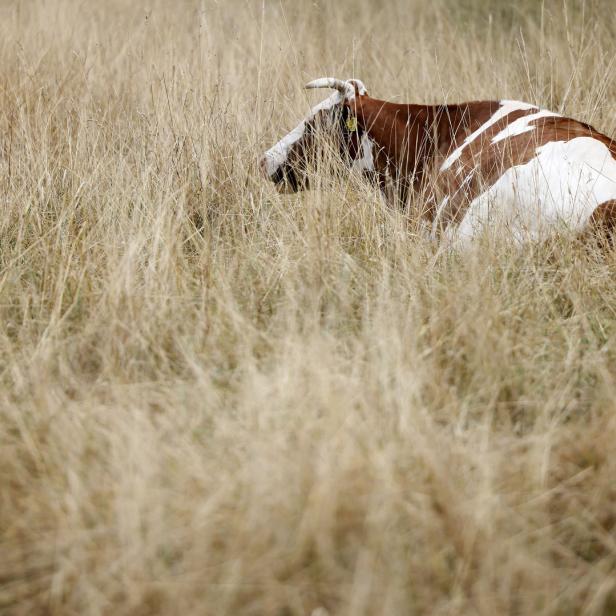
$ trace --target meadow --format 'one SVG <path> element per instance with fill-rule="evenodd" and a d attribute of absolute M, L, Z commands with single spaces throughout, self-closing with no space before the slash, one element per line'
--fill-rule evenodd
<path fill-rule="evenodd" d="M 176 0 L 2 0 L 0 9 L 0 613 L 10 615 L 349 615 L 614 615 L 616 605 L 616 252 L 583 245 L 565 234 L 552 243 L 519 247 L 487 238 L 463 254 L 441 254 L 415 230 L 412 215 L 390 208 L 373 187 L 334 168 L 319 177 L 315 191 L 282 195 L 258 173 L 258 157 L 329 93 L 303 91 L 303 83 L 320 76 L 359 77 L 375 98 L 428 103 L 510 98 L 529 101 L 589 122 L 608 135 L 616 135 L 616 15 L 612 0 L 432 0 Z"/>

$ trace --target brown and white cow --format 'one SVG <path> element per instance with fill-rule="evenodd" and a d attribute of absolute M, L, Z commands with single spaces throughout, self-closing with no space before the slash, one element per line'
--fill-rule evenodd
<path fill-rule="evenodd" d="M 266 152 L 261 162 L 265 174 L 280 187 L 295 191 L 309 187 L 308 169 L 312 165 L 320 136 L 329 136 L 345 162 L 375 180 L 384 190 L 386 184 L 395 186 L 398 200 L 406 204 L 411 193 L 421 195 L 422 211 L 416 214 L 429 226 L 432 237 L 465 242 L 477 236 L 487 225 L 508 230 L 515 240 L 535 239 L 562 226 L 578 231 L 599 225 L 611 231 L 616 225 L 616 142 L 587 124 L 523 102 L 509 100 L 471 102 L 449 105 L 427 105 L 397 104 L 371 98 L 362 81 L 325 78 L 308 83 L 306 88 L 332 88 L 335 93 L 315 107 L 297 127 Z"/>

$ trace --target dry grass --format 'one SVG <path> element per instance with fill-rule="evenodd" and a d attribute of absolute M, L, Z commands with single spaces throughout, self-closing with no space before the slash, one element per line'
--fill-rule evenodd
<path fill-rule="evenodd" d="M 517 251 L 487 241 L 465 256 L 438 256 L 371 188 L 342 177 L 322 178 L 323 189 L 293 197 L 277 195 L 256 173 L 255 158 L 324 94 L 303 92 L 302 82 L 326 74 L 361 77 L 376 96 L 401 101 L 450 101 L 489 97 L 527 99 L 574 115 L 616 134 L 616 14 L 611 1 L 519 2 L 390 0 L 163 2 L 24 0 L 0 4 L 0 611 L 7 614 L 125 614 L 302 615 L 324 607 L 330 615 L 616 614 L 616 313 L 616 254 L 597 255 L 567 240 Z"/>

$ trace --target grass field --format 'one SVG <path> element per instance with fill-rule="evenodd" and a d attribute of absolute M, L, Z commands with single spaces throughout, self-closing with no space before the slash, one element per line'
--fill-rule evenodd
<path fill-rule="evenodd" d="M 257 158 L 328 93 L 302 91 L 302 83 L 320 76 L 360 77 L 375 97 L 402 102 L 450 102 L 486 98 L 524 99 L 572 115 L 616 136 L 616 15 L 612 0 L 490 2 L 486 0 L 144 1 L 4 0 L 0 7 L 0 613 L 14 615 L 452 615 L 616 615 L 616 252 L 599 253 L 564 236 L 551 244 L 515 249 L 488 238 L 463 255 L 440 255 L 414 231 L 413 219 L 389 208 L 373 188 L 339 173 L 323 174 L 318 191 L 282 196 L 258 174 Z"/>

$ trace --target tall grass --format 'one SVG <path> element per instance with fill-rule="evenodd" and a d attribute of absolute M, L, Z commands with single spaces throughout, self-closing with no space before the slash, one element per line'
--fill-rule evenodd
<path fill-rule="evenodd" d="M 587 120 L 608 134 L 616 134 L 616 18 L 611 1 L 521 3 L 396 0 L 165 2 L 23 0 L 0 4 L 0 611 L 7 614 L 274 614 L 465 614 L 613 614 L 616 610 L 616 343 L 616 258 L 563 238 L 550 245 L 514 249 L 486 240 L 464 255 L 438 255 L 400 212 L 390 210 L 372 187 L 339 175 L 321 177 L 321 189 L 295 196 L 280 195 L 258 175 L 256 159 L 322 95 L 301 90 L 303 82 L 318 76 L 361 77 L 374 96 L 399 101 L 429 102 L 508 97 L 528 100 Z"/>

